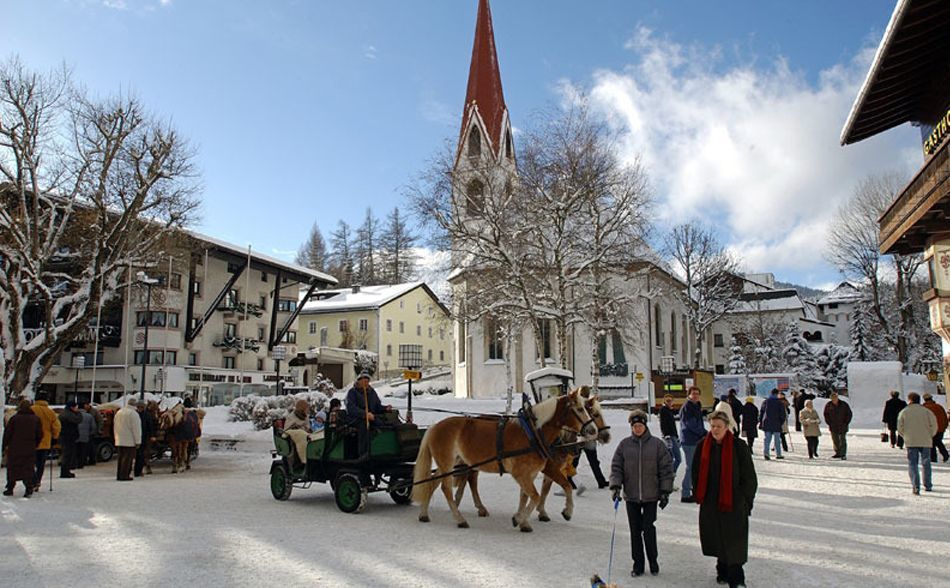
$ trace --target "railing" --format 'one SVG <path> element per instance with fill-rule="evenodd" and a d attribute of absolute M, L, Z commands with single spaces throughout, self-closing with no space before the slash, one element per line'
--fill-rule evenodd
<path fill-rule="evenodd" d="M 119 347 L 121 343 L 121 326 L 103 325 L 99 328 L 91 326 L 71 341 L 71 347 L 78 347 L 95 344 L 98 335 L 100 345 L 108 347 Z"/>
<path fill-rule="evenodd" d="M 259 317 L 263 316 L 263 308 L 260 306 L 255 304 L 237 301 L 232 301 L 224 300 L 217 308 L 217 310 L 229 313 L 244 315 L 246 310 L 247 314 Z"/>
<path fill-rule="evenodd" d="M 260 347 L 260 342 L 255 339 L 224 336 L 221 340 L 213 342 L 213 346 L 228 349 L 235 350 L 239 352 L 246 350 L 257 352 Z"/>
<path fill-rule="evenodd" d="M 612 376 L 625 377 L 629 375 L 628 363 L 618 363 L 616 364 L 602 364 L 599 369 L 600 376 Z"/>

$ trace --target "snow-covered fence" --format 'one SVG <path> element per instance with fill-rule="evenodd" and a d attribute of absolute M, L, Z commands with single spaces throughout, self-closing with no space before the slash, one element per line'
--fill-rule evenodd
<path fill-rule="evenodd" d="M 275 420 L 286 417 L 299 399 L 307 400 L 312 414 L 328 406 L 330 395 L 320 391 L 309 391 L 292 395 L 263 397 L 251 395 L 236 398 L 229 407 L 229 421 L 252 421 L 256 430 L 262 430 L 270 428 Z"/>

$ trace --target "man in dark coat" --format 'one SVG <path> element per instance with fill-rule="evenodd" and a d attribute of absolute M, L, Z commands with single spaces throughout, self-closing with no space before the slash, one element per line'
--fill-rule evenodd
<path fill-rule="evenodd" d="M 743 403 L 738 399 L 736 389 L 729 388 L 727 395 L 727 400 L 732 410 L 732 415 L 738 427 L 742 430 L 741 420 L 743 411 Z"/>
<path fill-rule="evenodd" d="M 852 412 L 847 402 L 841 401 L 837 393 L 831 393 L 830 400 L 825 406 L 824 411 L 824 419 L 831 435 L 835 453 L 832 458 L 847 460 L 847 442 L 846 437 L 852 417 Z"/>
<path fill-rule="evenodd" d="M 750 451 L 753 450 L 754 441 L 757 437 L 757 433 L 759 420 L 759 412 L 758 408 L 755 404 L 755 397 L 748 396 L 745 404 L 742 408 L 742 422 L 741 429 L 747 440 Z"/>
<path fill-rule="evenodd" d="M 901 399 L 899 391 L 894 390 L 890 392 L 890 397 L 885 403 L 882 417 L 882 421 L 886 426 L 889 432 L 890 447 L 904 448 L 904 440 L 902 436 L 897 433 L 898 417 L 900 413 L 907 405 L 905 401 Z"/>
<path fill-rule="evenodd" d="M 759 415 L 761 428 L 764 432 L 764 459 L 770 460 L 769 446 L 773 443 L 777 459 L 783 459 L 781 443 L 781 436 L 786 423 L 788 414 L 786 406 L 779 397 L 779 389 L 772 389 L 769 397 L 764 401 Z"/>
<path fill-rule="evenodd" d="M 75 474 L 70 471 L 75 466 L 77 445 L 79 438 L 79 426 L 82 421 L 82 416 L 79 412 L 76 402 L 72 401 L 68 401 L 63 412 L 58 416 L 61 424 L 60 443 L 61 448 L 60 463 L 60 478 L 74 478 Z"/>
<path fill-rule="evenodd" d="M 7 456 L 7 483 L 2 495 L 11 496 L 17 481 L 22 481 L 26 487 L 24 497 L 29 498 L 33 492 L 33 480 L 35 469 L 37 447 L 42 439 L 43 433 L 40 419 L 33 413 L 30 402 L 23 399 L 18 406 L 17 412 L 5 426 L 2 442 L 2 447 Z"/>
<path fill-rule="evenodd" d="M 717 583 L 726 583 L 732 588 L 745 585 L 743 566 L 748 560 L 749 517 L 752 511 L 757 487 L 757 478 L 749 448 L 742 440 L 731 433 L 728 415 L 717 410 L 709 416 L 710 432 L 697 446 L 691 470 L 695 489 L 696 501 L 700 503 L 699 526 L 702 551 L 705 556 L 716 557 Z M 731 476 L 723 478 L 724 473 Z"/>
<path fill-rule="evenodd" d="M 661 432 L 664 442 L 669 450 L 672 458 L 672 469 L 673 467 L 674 476 L 682 460 L 680 448 L 679 437 L 677 430 L 675 418 L 675 412 L 672 407 L 673 397 L 668 394 L 664 396 L 664 401 L 659 411 L 659 416 Z"/>
<path fill-rule="evenodd" d="M 391 406 L 383 406 L 376 392 L 370 385 L 370 378 L 369 373 L 364 371 L 360 373 L 355 384 L 348 392 L 346 398 L 346 421 L 347 425 L 354 427 L 358 430 L 360 456 L 367 453 L 370 445 L 369 429 L 372 428 L 377 416 L 391 410 Z"/>
<path fill-rule="evenodd" d="M 140 403 L 137 407 L 138 415 L 140 419 L 142 440 L 141 444 L 137 447 L 135 456 L 133 472 L 134 477 L 142 477 L 144 473 L 151 474 L 150 460 L 152 448 L 152 440 L 156 437 L 159 427 L 158 423 L 153 410 L 150 410 L 154 402 L 150 401 L 147 403 Z"/>

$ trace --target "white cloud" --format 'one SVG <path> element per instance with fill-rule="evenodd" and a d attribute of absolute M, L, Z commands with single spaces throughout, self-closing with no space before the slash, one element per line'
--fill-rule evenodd
<path fill-rule="evenodd" d="M 363 54 L 365 58 L 372 60 L 376 60 L 378 52 L 376 47 L 372 45 L 368 45 L 363 48 Z"/>
<path fill-rule="evenodd" d="M 820 72 L 813 83 L 780 57 L 765 67 L 741 64 L 724 67 L 718 48 L 680 45 L 657 37 L 642 27 L 627 44 L 635 60 L 621 71 L 601 70 L 594 72 L 589 94 L 591 105 L 621 132 L 623 155 L 631 161 L 640 154 L 656 190 L 661 225 L 698 217 L 715 226 L 724 240 L 743 257 L 749 270 L 797 273 L 822 263 L 828 223 L 838 204 L 849 195 L 857 181 L 870 173 L 893 169 L 908 173 L 921 165 L 920 151 L 912 148 L 914 130 L 905 127 L 848 147 L 839 146 L 839 133 L 868 68 L 874 49 L 866 48 L 850 61 Z M 574 100 L 581 94 L 577 86 L 566 82 L 560 85 L 562 100 Z"/>

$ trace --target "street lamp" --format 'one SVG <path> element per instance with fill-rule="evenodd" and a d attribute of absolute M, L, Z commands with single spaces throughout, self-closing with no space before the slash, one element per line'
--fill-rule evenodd
<path fill-rule="evenodd" d="M 276 395 L 280 396 L 282 393 L 282 389 L 280 373 L 280 362 L 286 358 L 286 347 L 282 345 L 272 347 L 272 357 L 275 361 L 276 379 Z"/>
<path fill-rule="evenodd" d="M 144 399 L 145 389 L 146 368 L 149 361 L 149 353 L 148 346 L 149 326 L 151 321 L 150 302 L 151 286 L 158 283 L 158 279 L 149 278 L 145 271 L 139 271 L 136 275 L 137 282 L 146 286 L 146 314 L 143 347 L 143 356 L 141 372 L 140 391 L 140 401 L 144 407 L 145 397 Z"/>
<path fill-rule="evenodd" d="M 675 356 L 661 356 L 660 361 L 660 370 L 664 377 L 664 395 L 669 393 L 669 388 L 668 377 L 674 372 L 675 362 Z"/>
<path fill-rule="evenodd" d="M 78 383 L 80 370 L 85 367 L 85 355 L 75 355 L 72 360 L 72 366 L 75 370 L 74 391 L 74 401 L 78 402 Z"/>

